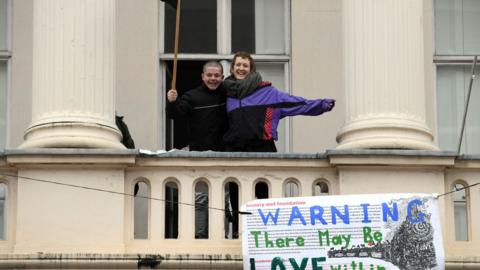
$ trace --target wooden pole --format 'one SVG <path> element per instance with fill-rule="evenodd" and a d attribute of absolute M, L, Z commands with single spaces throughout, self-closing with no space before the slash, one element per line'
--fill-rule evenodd
<path fill-rule="evenodd" d="M 177 0 L 176 15 L 175 36 L 174 54 L 173 65 L 173 74 L 171 86 L 171 89 L 176 89 L 177 71 L 178 54 L 179 44 L 179 35 L 181 7 L 181 0 Z"/>

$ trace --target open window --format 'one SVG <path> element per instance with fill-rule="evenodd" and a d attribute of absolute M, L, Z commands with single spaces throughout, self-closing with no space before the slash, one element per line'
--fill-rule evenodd
<path fill-rule="evenodd" d="M 164 235 L 166 239 L 174 239 L 178 238 L 178 225 L 179 220 L 178 213 L 179 191 L 177 183 L 173 181 L 168 181 L 165 185 L 165 228 Z"/>
<path fill-rule="evenodd" d="M 209 191 L 208 184 L 203 181 L 196 182 L 195 189 L 195 239 L 209 239 Z"/>
<path fill-rule="evenodd" d="M 263 181 L 260 181 L 255 184 L 255 199 L 268 199 L 269 197 L 269 188 L 267 183 Z"/>
<path fill-rule="evenodd" d="M 290 0 L 183 0 L 180 26 L 179 59 L 177 74 L 177 89 L 180 95 L 186 91 L 201 85 L 201 67 L 206 61 L 217 60 L 221 62 L 227 77 L 231 58 L 236 51 L 247 51 L 252 53 L 257 65 L 257 69 L 262 75 L 264 80 L 270 81 L 280 90 L 289 92 L 290 48 Z M 162 84 L 160 89 L 162 98 L 166 103 L 166 93 L 171 87 L 175 21 L 175 8 L 160 1 L 160 16 L 163 20 L 159 22 L 160 50 L 159 55 L 160 73 Z M 178 120 L 172 121 L 167 117 L 163 117 L 164 121 L 162 132 L 166 149 L 176 148 L 180 149 L 187 145 L 188 126 L 186 121 Z M 279 152 L 289 151 L 289 120 L 282 120 L 278 129 L 279 139 L 275 144 Z"/>
<path fill-rule="evenodd" d="M 238 214 L 239 208 L 239 189 L 237 183 L 233 182 L 234 181 L 230 181 L 225 184 L 224 192 L 225 196 L 225 207 L 224 205 L 225 213 L 225 239 L 238 239 L 239 235 L 239 212 Z"/>
<path fill-rule="evenodd" d="M 202 82 L 201 78 L 202 68 L 205 62 L 203 61 L 179 61 L 177 67 L 177 90 L 179 98 L 189 90 L 193 89 L 199 86 Z M 188 145 L 188 137 L 189 127 L 187 119 L 178 118 L 174 120 L 167 118 L 166 123 L 167 145 L 167 149 L 182 149 Z M 173 61 L 165 61 L 166 81 L 166 90 L 171 89 L 172 76 L 173 70 Z"/>
<path fill-rule="evenodd" d="M 480 55 L 480 11 L 480 1 L 464 0 L 434 0 L 435 29 L 435 48 L 434 63 L 436 67 L 436 89 L 437 137 L 439 146 L 443 150 L 457 151 L 464 110 L 466 106 L 466 98 L 471 76 L 471 69 L 474 55 Z M 465 131 L 462 143 L 461 154 L 480 154 L 480 143 L 477 139 L 480 135 L 480 84 L 473 82 L 468 114 L 465 126 Z M 476 76 L 480 75 L 480 69 L 477 63 Z"/>
<path fill-rule="evenodd" d="M 330 189 L 327 181 L 325 180 L 318 180 L 314 182 L 313 189 L 313 195 L 316 196 L 320 196 L 329 195 L 330 193 Z"/>

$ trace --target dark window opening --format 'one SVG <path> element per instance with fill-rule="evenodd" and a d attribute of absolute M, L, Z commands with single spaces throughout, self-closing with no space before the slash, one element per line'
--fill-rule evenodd
<path fill-rule="evenodd" d="M 314 189 L 314 196 L 328 195 L 329 193 L 329 189 L 328 184 L 327 184 L 324 182 L 319 182 L 315 184 Z"/>
<path fill-rule="evenodd" d="M 178 238 L 178 199 L 179 201 L 178 194 L 178 188 L 176 183 L 172 182 L 168 182 L 165 187 L 165 239 L 174 239 Z"/>
<path fill-rule="evenodd" d="M 217 53 L 217 0 L 183 0 L 181 3 L 181 12 L 179 46 L 179 52 L 184 53 Z M 169 53 L 173 53 L 175 34 L 176 10 L 170 5 L 165 5 L 165 52 Z"/>
<path fill-rule="evenodd" d="M 7 189 L 7 185 L 4 183 L 0 183 L 0 239 L 4 240 L 5 239 L 6 215 L 6 207 Z"/>
<path fill-rule="evenodd" d="M 255 198 L 258 199 L 268 199 L 269 194 L 268 189 L 268 185 L 264 182 L 258 182 L 255 186 Z"/>
<path fill-rule="evenodd" d="M 208 218 L 209 213 L 208 208 L 209 204 L 208 191 L 208 185 L 204 182 L 198 182 L 195 187 L 195 239 L 208 239 L 209 235 L 209 216 Z"/>
<path fill-rule="evenodd" d="M 228 182 L 225 186 L 225 239 L 238 239 L 239 234 L 238 232 L 239 220 L 239 216 L 238 212 L 239 208 L 239 192 L 238 185 L 233 182 Z"/>
<path fill-rule="evenodd" d="M 177 67 L 177 81 L 176 86 L 179 98 L 187 91 L 196 88 L 202 84 L 201 75 L 203 66 L 206 61 L 179 61 Z M 172 120 L 168 118 L 166 120 L 166 148 L 169 150 L 174 148 L 181 149 L 188 145 L 188 138 L 189 130 L 188 121 L 184 119 L 178 119 Z M 166 92 L 171 89 L 171 84 L 173 73 L 173 61 L 166 61 Z M 165 99 L 167 103 L 166 98 L 166 93 L 165 94 Z"/>
<path fill-rule="evenodd" d="M 255 0 L 232 0 L 232 52 L 245 51 L 255 53 Z"/>

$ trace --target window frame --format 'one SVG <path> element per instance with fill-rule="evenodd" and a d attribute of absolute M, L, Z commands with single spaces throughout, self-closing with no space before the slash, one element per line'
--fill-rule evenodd
<path fill-rule="evenodd" d="M 200 241 L 211 240 L 212 238 L 211 228 L 212 220 L 210 208 L 212 207 L 211 205 L 212 201 L 211 190 L 211 185 L 210 181 L 206 178 L 201 177 L 197 179 L 196 179 L 193 184 L 193 189 L 192 199 L 194 207 L 193 208 L 193 238 L 195 241 L 200 240 Z M 196 199 L 197 185 L 199 184 L 202 183 L 206 185 L 207 190 L 206 195 L 207 195 L 207 199 L 206 214 L 207 219 L 206 222 L 207 233 L 207 237 L 203 238 L 201 237 L 197 238 L 196 236 L 197 226 L 196 220 L 197 210 L 196 208 L 197 204 Z"/>
<path fill-rule="evenodd" d="M 5 109 L 5 138 L 4 145 L 5 143 L 4 150 L 9 145 L 10 137 L 8 131 L 10 127 L 10 110 L 9 106 L 11 83 L 11 69 L 12 47 L 12 0 L 6 0 L 7 13 L 6 24 L 6 49 L 4 50 L 0 49 L 0 62 L 6 62 L 6 83 L 5 96 L 6 100 Z"/>
<path fill-rule="evenodd" d="M 170 178 L 165 179 L 162 185 L 162 193 L 164 197 L 163 197 L 166 201 L 167 184 L 172 183 L 176 184 L 177 190 L 178 195 L 177 193 L 178 198 L 176 204 L 177 202 L 177 229 L 176 227 L 177 232 L 177 236 L 173 238 L 167 238 L 165 232 L 166 228 L 166 223 L 167 219 L 166 214 L 166 204 L 162 207 L 163 219 L 162 224 L 163 222 L 163 233 L 162 231 L 163 237 L 161 238 L 168 241 L 171 240 L 177 240 L 180 238 L 181 228 L 181 212 L 182 208 L 180 207 L 181 197 L 181 185 L 180 181 L 176 178 L 168 177 Z"/>
<path fill-rule="evenodd" d="M 2 50 L 0 47 L 0 60 L 9 59 L 11 58 L 11 30 L 12 6 L 12 0 L 6 0 L 6 4 L 7 8 L 6 12 L 7 16 L 6 21 L 6 50 Z"/>
<path fill-rule="evenodd" d="M 439 67 L 446 66 L 467 67 L 471 68 L 474 59 L 474 55 L 466 54 L 460 54 L 456 55 L 452 54 L 437 54 L 437 44 L 436 37 L 437 33 L 436 16 L 438 16 L 436 9 L 437 1 L 434 0 L 432 6 L 433 20 L 432 24 L 433 32 L 432 45 L 433 55 L 434 75 L 433 80 L 434 84 L 435 104 L 435 140 L 436 144 L 441 148 L 439 149 L 446 150 L 440 145 L 439 138 L 440 132 L 439 134 L 440 123 L 439 116 L 437 111 L 438 101 L 438 71 Z M 460 154 L 468 154 L 468 147 L 465 143 L 467 139 L 465 133 L 462 142 L 462 147 L 460 150 Z M 477 69 L 480 68 L 480 58 L 477 63 Z M 457 146 L 459 142 L 459 136 L 457 136 Z M 465 123 L 465 128 L 468 128 L 467 123 Z"/>
<path fill-rule="evenodd" d="M 291 178 L 289 178 L 285 179 L 283 185 L 283 197 L 286 198 L 292 198 L 301 197 L 302 195 L 302 187 L 301 183 L 298 179 L 289 177 Z M 298 192 L 298 194 L 294 195 L 287 194 L 288 190 L 288 185 L 291 184 L 295 184 Z"/>
<path fill-rule="evenodd" d="M 240 211 L 241 206 L 242 204 L 241 191 L 241 187 L 240 182 L 237 178 L 229 177 L 223 182 L 222 187 L 222 194 L 224 209 L 228 209 L 225 201 L 226 197 L 226 190 L 227 184 L 228 184 L 232 183 L 236 185 L 237 189 L 237 193 L 238 199 L 237 203 L 239 208 L 235 211 Z M 240 213 L 237 213 L 236 227 L 237 229 L 236 233 L 237 233 L 236 237 L 228 238 L 224 236 L 223 240 L 233 241 L 237 240 L 237 241 L 241 239 L 240 235 L 241 231 Z M 225 233 L 227 229 L 225 226 L 228 222 L 226 222 L 226 217 L 224 214 L 224 227 L 223 229 L 224 233 Z"/>
<path fill-rule="evenodd" d="M 457 230 L 455 216 L 455 203 L 454 196 L 451 196 L 450 202 L 451 204 L 451 208 L 453 220 L 453 238 L 455 242 L 467 243 L 472 241 L 472 227 L 471 212 L 470 193 L 470 189 L 465 187 L 469 187 L 468 183 L 463 180 L 456 180 L 451 183 L 450 187 L 450 191 L 456 190 L 456 185 L 460 185 L 464 188 L 462 189 L 465 193 L 465 199 L 466 223 L 466 240 L 457 240 Z"/>
<path fill-rule="evenodd" d="M 332 195 L 331 189 L 331 185 L 329 181 L 326 179 L 322 178 L 314 181 L 312 185 L 312 196 L 327 196 Z M 321 184 L 321 183 L 325 184 L 327 186 L 328 192 L 326 193 L 315 194 L 315 189 L 317 185 Z"/>
<path fill-rule="evenodd" d="M 150 240 L 151 238 L 151 200 L 149 199 L 143 198 L 146 200 L 147 208 L 146 224 L 147 228 L 147 234 L 146 238 L 136 238 L 135 235 L 135 227 L 136 223 L 135 214 L 136 214 L 135 207 L 136 206 L 135 202 L 137 198 L 138 197 L 134 196 L 132 202 L 132 222 L 133 220 L 132 227 L 133 231 L 132 232 L 132 239 L 136 241 L 141 241 Z M 142 183 L 146 184 L 147 192 L 147 197 L 151 197 L 152 191 L 151 183 L 148 179 L 141 177 L 136 179 L 132 182 L 132 187 L 131 187 L 133 191 L 135 187 L 135 185 Z"/>
<path fill-rule="evenodd" d="M 10 206 L 10 189 L 11 189 L 7 180 L 2 178 L 1 180 L 0 178 L 0 185 L 4 185 L 5 191 L 4 203 L 3 208 L 3 218 L 4 216 L 3 225 L 3 232 L 3 237 L 0 237 L 0 242 L 5 242 L 9 240 L 9 223 L 10 216 L 9 218 L 10 212 L 9 210 Z"/>
<path fill-rule="evenodd" d="M 269 180 L 265 178 L 257 178 L 252 184 L 252 192 L 253 190 L 252 196 L 252 200 L 254 200 L 258 199 L 256 196 L 256 188 L 259 183 L 263 183 L 266 185 L 267 189 L 267 198 L 264 199 L 268 199 L 273 198 L 272 195 L 272 188 L 271 184 Z"/>
<path fill-rule="evenodd" d="M 193 53 L 177 53 L 178 61 L 198 61 L 217 60 L 223 65 L 226 78 L 230 74 L 230 62 L 234 54 L 231 50 L 232 46 L 231 30 L 232 22 L 232 0 L 217 0 L 217 54 Z M 165 124 L 168 120 L 163 108 L 166 108 L 166 93 L 169 89 L 166 89 L 166 61 L 171 61 L 175 58 L 173 53 L 165 53 L 165 25 L 163 21 L 165 17 L 165 3 L 159 0 L 158 17 L 158 28 L 159 71 L 158 77 L 159 79 L 159 101 L 160 107 L 158 112 L 161 130 L 160 132 L 159 145 L 165 149 L 173 145 L 173 141 L 168 146 L 167 137 L 167 128 Z M 285 34 L 284 38 L 285 54 L 251 54 L 255 61 L 260 63 L 267 62 L 283 64 L 285 89 L 280 89 L 292 95 L 291 85 L 291 0 L 284 0 L 284 16 L 285 20 L 284 25 Z M 280 146 L 276 147 L 290 153 L 293 144 L 292 135 L 292 121 L 289 117 L 285 119 L 285 132 L 284 137 L 285 145 Z M 172 127 L 170 137 L 173 138 L 173 129 Z"/>

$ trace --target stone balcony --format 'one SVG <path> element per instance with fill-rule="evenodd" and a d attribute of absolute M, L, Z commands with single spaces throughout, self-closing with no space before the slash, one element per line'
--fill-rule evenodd
<path fill-rule="evenodd" d="M 156 153 L 134 150 L 38 149 L 25 150 L 5 150 L 2 154 L 0 179 L 7 189 L 4 226 L 4 241 L 0 241 L 0 265 L 11 267 L 17 263 L 31 262 L 30 268 L 36 263 L 60 263 L 66 268 L 92 263 L 114 262 L 127 267 L 141 263 L 160 263 L 176 268 L 188 265 L 223 268 L 227 266 L 241 268 L 241 216 L 237 228 L 232 219 L 226 219 L 225 209 L 233 209 L 258 197 L 283 197 L 297 194 L 301 196 L 390 193 L 446 193 L 457 180 L 469 186 L 480 179 L 480 160 L 475 157 L 456 157 L 452 152 L 395 150 L 332 150 L 319 154 L 184 152 L 180 151 Z M 479 216 L 480 194 L 477 186 L 468 193 L 468 241 L 456 241 L 452 196 L 440 197 L 444 243 L 449 268 L 471 265 L 478 267 L 480 248 Z M 207 212 L 200 206 L 198 193 L 209 208 Z M 137 185 L 137 195 L 133 196 Z"/>

